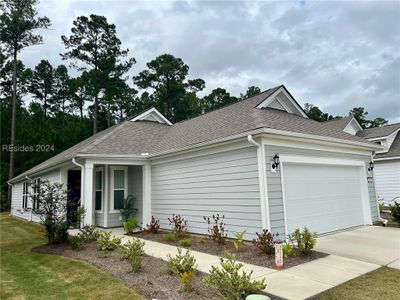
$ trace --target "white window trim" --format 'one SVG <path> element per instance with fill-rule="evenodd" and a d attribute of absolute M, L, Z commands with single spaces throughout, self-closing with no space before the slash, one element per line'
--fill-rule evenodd
<path fill-rule="evenodd" d="M 110 204 L 109 213 L 120 213 L 120 211 L 114 209 L 114 171 L 117 170 L 123 170 L 124 172 L 124 198 L 128 197 L 127 196 L 128 190 L 128 167 L 126 166 L 111 166 L 110 169 L 111 173 L 110 180 Z"/>
<path fill-rule="evenodd" d="M 32 188 L 32 210 L 34 210 L 37 208 L 35 207 L 36 201 L 34 201 L 38 199 L 34 199 L 39 195 L 38 190 L 36 190 Z M 38 180 L 40 183 L 41 178 L 39 177 L 35 177 L 37 178 L 34 178 L 32 182 L 33 182 L 34 186 L 36 186 Z"/>
<path fill-rule="evenodd" d="M 29 193 L 28 188 L 29 190 L 29 185 L 28 181 L 24 181 L 22 185 L 23 185 L 22 188 L 23 188 L 22 195 L 22 206 L 21 204 L 22 209 L 27 209 L 28 207 L 28 203 Z M 24 199 L 26 196 L 26 201 L 24 201 Z M 23 204 L 27 203 L 26 204 L 26 205 Z M 26 185 L 26 190 L 25 188 Z"/>
<path fill-rule="evenodd" d="M 95 212 L 99 213 L 103 213 L 104 201 L 104 168 L 102 167 L 98 167 L 93 171 L 95 172 L 93 188 L 94 194 L 94 199 L 96 199 L 96 194 L 97 191 L 101 191 L 101 208 L 102 209 L 98 210 L 95 209 Z M 101 176 L 102 183 L 102 187 L 100 190 L 96 189 L 96 178 L 97 172 L 102 172 L 102 178 Z M 94 204 L 94 208 L 97 208 L 96 207 L 96 200 L 95 200 Z"/>

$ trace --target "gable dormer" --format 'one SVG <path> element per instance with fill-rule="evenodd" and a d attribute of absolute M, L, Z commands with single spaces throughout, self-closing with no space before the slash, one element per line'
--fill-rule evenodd
<path fill-rule="evenodd" d="M 373 138 L 368 138 L 368 141 L 378 144 L 384 147 L 384 149 L 382 150 L 376 151 L 377 154 L 382 153 L 387 153 L 390 149 L 400 129 L 398 129 L 386 136 L 379 137 Z"/>
<path fill-rule="evenodd" d="M 302 117 L 309 118 L 301 107 L 284 86 L 282 85 L 272 94 L 265 99 L 256 107 L 260 109 L 270 108 L 279 110 L 284 111 L 288 113 L 295 114 Z"/>
<path fill-rule="evenodd" d="M 355 135 L 360 131 L 362 130 L 362 128 L 361 126 L 354 117 L 352 117 L 348 124 L 347 124 L 343 130 L 345 132 L 350 134 Z"/>
<path fill-rule="evenodd" d="M 146 111 L 131 119 L 130 121 L 134 122 L 137 121 L 146 121 L 155 122 L 163 124 L 172 125 L 172 123 L 162 114 L 155 108 L 154 107 Z"/>

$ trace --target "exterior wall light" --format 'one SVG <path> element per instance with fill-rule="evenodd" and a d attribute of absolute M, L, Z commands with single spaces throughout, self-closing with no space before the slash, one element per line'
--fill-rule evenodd
<path fill-rule="evenodd" d="M 279 154 L 275 153 L 275 154 L 271 162 L 271 171 L 275 173 L 279 166 L 280 162 L 279 158 Z"/>
<path fill-rule="evenodd" d="M 369 164 L 368 171 L 371 172 L 374 168 L 374 162 L 371 160 Z"/>

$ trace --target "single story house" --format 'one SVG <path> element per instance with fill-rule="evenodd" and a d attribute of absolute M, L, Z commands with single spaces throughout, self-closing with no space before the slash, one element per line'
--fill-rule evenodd
<path fill-rule="evenodd" d="M 208 226 L 202 217 L 219 213 L 225 215 L 226 228 L 231 236 L 236 232 L 246 229 L 248 240 L 264 227 L 283 236 L 305 226 L 320 234 L 358 226 L 369 225 L 379 219 L 371 159 L 374 151 L 382 150 L 382 146 L 369 142 L 351 130 L 344 130 L 334 122 L 320 123 L 310 119 L 285 87 L 281 85 L 249 98 L 191 119 L 173 124 L 154 108 L 99 133 L 87 139 L 12 179 L 12 215 L 37 220 L 29 212 L 31 204 L 26 202 L 27 179 L 45 178 L 53 182 L 61 182 L 78 194 L 86 210 L 84 223 L 108 228 L 122 225 L 120 210 L 124 198 L 131 194 L 136 198 L 139 222 L 145 227 L 153 216 L 160 221 L 161 228 L 170 228 L 168 217 L 178 213 L 188 220 L 188 231 L 196 233 L 206 233 Z"/>
<path fill-rule="evenodd" d="M 374 173 L 376 192 L 379 202 L 385 203 L 386 205 L 393 204 L 394 200 L 400 202 L 400 123 L 396 123 L 376 128 L 366 129 L 357 133 L 357 135 L 377 144 L 382 145 L 384 149 L 376 151 L 374 158 Z"/>

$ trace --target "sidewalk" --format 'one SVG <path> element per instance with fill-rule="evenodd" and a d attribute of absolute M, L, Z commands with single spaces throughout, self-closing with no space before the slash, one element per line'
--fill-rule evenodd
<path fill-rule="evenodd" d="M 265 278 L 267 286 L 264 291 L 268 293 L 282 298 L 293 299 L 305 299 L 312 296 L 334 287 L 342 283 L 374 270 L 380 267 L 380 265 L 369 263 L 334 255 L 329 256 L 300 265 L 279 271 L 272 269 L 241 262 L 245 272 L 249 272 L 253 270 L 253 279 L 258 279 Z M 155 257 L 167 260 L 167 254 L 173 256 L 177 254 L 177 247 L 142 239 L 145 243 L 144 249 L 146 254 Z M 219 265 L 219 257 L 201 252 L 190 250 L 191 254 L 195 257 L 198 270 L 205 273 L 209 273 L 212 265 Z M 121 238 L 124 244 L 134 238 L 125 235 L 122 228 L 112 229 L 114 235 Z"/>

